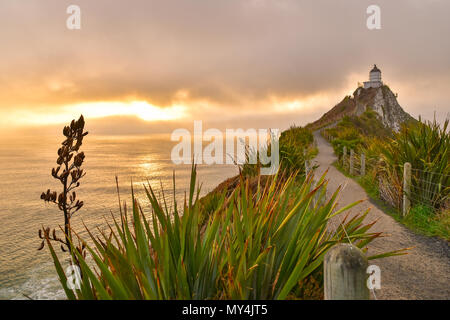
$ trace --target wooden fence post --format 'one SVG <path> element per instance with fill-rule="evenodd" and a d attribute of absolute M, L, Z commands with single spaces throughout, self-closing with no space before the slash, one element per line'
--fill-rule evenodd
<path fill-rule="evenodd" d="M 346 162 L 346 157 L 347 149 L 345 145 L 343 148 L 343 154 L 342 159 L 343 167 L 345 170 Z"/>
<path fill-rule="evenodd" d="M 367 273 L 368 261 L 363 252 L 357 247 L 351 244 L 337 244 L 330 249 L 326 254 L 324 258 L 324 296 L 325 300 L 370 300 L 369 290 L 367 286 L 368 273 Z"/>
<path fill-rule="evenodd" d="M 407 162 L 407 163 L 404 164 L 403 185 L 403 208 L 402 212 L 403 216 L 406 216 L 409 212 L 411 205 L 410 201 L 411 181 L 411 164 Z"/>
<path fill-rule="evenodd" d="M 350 151 L 349 169 L 350 176 L 351 175 L 355 174 L 354 173 L 354 151 L 352 148 Z"/>
<path fill-rule="evenodd" d="M 361 167 L 360 174 L 361 176 L 365 176 L 365 153 L 361 153 Z"/>

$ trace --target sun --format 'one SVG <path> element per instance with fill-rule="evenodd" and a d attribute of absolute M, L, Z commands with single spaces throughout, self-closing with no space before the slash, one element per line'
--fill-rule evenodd
<path fill-rule="evenodd" d="M 86 115 L 86 117 L 95 118 L 111 116 L 136 116 L 146 121 L 174 120 L 183 117 L 185 112 L 186 107 L 179 105 L 175 105 L 163 108 L 152 105 L 145 101 L 133 101 L 129 102 L 105 102 L 85 103 L 66 107 L 73 113 L 74 111 Z"/>
<path fill-rule="evenodd" d="M 2 119 L 9 123 L 13 122 L 22 125 L 44 125 L 65 123 L 76 115 L 82 114 L 87 118 L 100 118 L 112 116 L 135 116 L 145 121 L 159 121 L 174 120 L 182 118 L 186 116 L 187 107 L 180 104 L 176 104 L 166 107 L 159 107 L 151 104 L 145 101 L 139 101 L 137 100 L 124 102 L 120 101 L 100 102 L 90 102 L 66 105 L 62 106 L 57 110 L 52 109 L 51 111 L 44 110 L 36 111 L 28 111 L 18 110 L 9 113 L 7 119 Z"/>

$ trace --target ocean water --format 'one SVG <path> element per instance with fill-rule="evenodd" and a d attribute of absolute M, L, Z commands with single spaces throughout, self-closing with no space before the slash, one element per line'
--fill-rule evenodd
<path fill-rule="evenodd" d="M 48 249 L 36 250 L 39 246 L 38 229 L 43 225 L 59 230 L 58 226 L 64 224 L 62 214 L 55 205 L 44 203 L 40 198 L 40 194 L 48 189 L 59 191 L 61 187 L 60 183 L 51 176 L 51 168 L 56 166 L 56 153 L 62 137 L 37 137 L 29 137 L 1 138 L 0 143 L 0 299 L 25 299 L 29 297 L 36 299 L 63 299 L 65 296 L 59 283 Z M 162 184 L 167 199 L 172 202 L 172 174 L 175 169 L 176 181 L 176 196 L 178 203 L 182 203 L 185 193 L 189 190 L 190 165 L 174 165 L 170 158 L 171 149 L 177 143 L 170 141 L 170 135 L 122 136 L 103 136 L 87 135 L 82 148 L 86 155 L 84 167 L 87 174 L 83 179 L 81 187 L 77 190 L 77 198 L 84 200 L 84 207 L 72 217 L 72 226 L 82 235 L 86 235 L 82 221 L 92 230 L 106 227 L 105 219 L 110 219 L 111 212 L 117 214 L 119 210 L 115 181 L 115 175 L 119 177 L 121 200 L 131 205 L 131 184 L 144 210 L 148 212 L 149 204 L 144 195 L 143 186 L 149 182 L 155 190 L 160 190 Z M 198 180 L 202 185 L 202 195 L 213 189 L 225 179 L 239 173 L 235 165 L 198 165 Z"/>

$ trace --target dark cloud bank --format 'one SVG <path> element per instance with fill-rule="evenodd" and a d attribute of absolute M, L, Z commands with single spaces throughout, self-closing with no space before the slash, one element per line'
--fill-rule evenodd
<path fill-rule="evenodd" d="M 25 108 L 44 106 L 57 109 L 61 104 L 78 102 L 118 100 L 132 96 L 160 106 L 170 106 L 180 89 L 189 91 L 188 101 L 206 100 L 228 112 L 239 114 L 242 109 L 260 108 L 264 101 L 274 96 L 284 99 L 313 96 L 320 93 L 335 95 L 349 88 L 349 80 L 352 74 L 362 75 L 364 81 L 371 64 L 376 63 L 382 68 L 384 79 L 399 95 L 400 104 L 413 115 L 423 114 L 430 116 L 433 110 L 444 117 L 448 110 L 450 79 L 450 18 L 450 2 L 413 0 L 377 1 L 382 11 L 382 30 L 371 31 L 366 28 L 366 9 L 373 1 L 356 0 L 338 1 L 257 1 L 228 0 L 212 1 L 187 0 L 141 1 L 81 0 L 77 1 L 29 1 L 3 0 L 0 4 L 0 36 L 2 43 L 0 54 L 0 110 L 5 111 L 13 104 Z M 82 30 L 70 31 L 65 28 L 66 7 L 76 2 L 82 9 Z M 298 122 L 312 121 L 333 105 L 325 105 L 314 112 L 306 111 L 297 115 Z M 284 125 L 291 121 L 295 115 L 287 113 L 282 117 L 273 117 Z M 53 81 L 61 85 L 51 91 L 47 85 Z"/>

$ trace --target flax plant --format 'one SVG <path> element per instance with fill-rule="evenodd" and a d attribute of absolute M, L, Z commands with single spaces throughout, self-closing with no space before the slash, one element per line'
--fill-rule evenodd
<path fill-rule="evenodd" d="M 58 150 L 57 167 L 52 169 L 51 176 L 62 184 L 62 190 L 59 194 L 55 191 L 49 189 L 41 194 L 40 198 L 46 202 L 56 204 L 59 210 L 62 211 L 64 219 L 64 240 L 57 235 L 55 228 L 51 232 L 49 227 L 38 230 L 39 238 L 43 240 L 37 250 L 42 250 L 45 244 L 45 239 L 49 239 L 53 241 L 61 242 L 61 251 L 72 250 L 70 243 L 72 240 L 70 221 L 73 215 L 83 207 L 84 202 L 78 199 L 76 193 L 75 189 L 80 186 L 80 180 L 84 177 L 85 173 L 82 167 L 85 157 L 85 153 L 79 150 L 82 145 L 83 139 L 88 133 L 84 131 L 85 122 L 82 114 L 78 120 L 73 120 L 69 125 L 64 127 L 63 132 L 65 139 Z"/>
<path fill-rule="evenodd" d="M 374 223 L 364 223 L 368 212 L 346 218 L 341 224 L 333 226 L 330 219 L 347 211 L 359 202 L 351 204 L 339 210 L 336 209 L 339 189 L 329 199 L 325 199 L 327 182 L 324 175 L 316 183 L 310 174 L 300 186 L 293 173 L 288 175 L 277 174 L 264 183 L 258 183 L 255 191 L 250 187 L 248 179 L 242 176 L 239 185 L 228 195 L 222 194 L 206 223 L 200 223 L 201 207 L 198 202 L 200 189 L 196 185 L 196 169 L 193 165 L 189 192 L 180 211 L 175 198 L 175 178 L 173 184 L 173 209 L 169 210 L 164 197 L 158 198 L 148 183 L 145 189 L 151 208 L 151 216 L 145 216 L 132 190 L 133 203 L 130 213 L 125 205 L 120 212 L 120 220 L 113 216 L 114 221 L 109 227 L 109 232 L 103 232 L 98 238 L 89 231 L 91 245 L 85 246 L 93 262 L 93 266 L 76 250 L 72 250 L 73 257 L 78 259 L 82 274 L 81 289 L 72 291 L 66 285 L 67 280 L 60 262 L 49 240 L 47 241 L 62 285 L 69 299 L 287 299 L 308 276 L 322 267 L 324 256 L 329 248 L 339 242 L 351 242 L 364 250 L 369 243 L 381 234 L 369 232 Z M 378 255 L 368 259 L 377 258 L 404 253 L 400 251 Z"/>
<path fill-rule="evenodd" d="M 395 175 L 400 178 L 396 180 L 401 181 L 403 176 L 403 167 L 406 162 L 411 163 L 412 169 L 412 185 L 410 197 L 413 204 L 426 205 L 438 209 L 448 204 L 450 193 L 450 134 L 448 130 L 449 118 L 441 126 L 435 121 L 437 120 L 422 122 L 419 118 L 419 122 L 404 126 L 392 139 L 379 145 L 380 150 L 384 165 L 381 169 L 389 172 L 390 175 Z M 399 194 L 402 194 L 402 186 L 400 183 L 397 188 Z"/>

